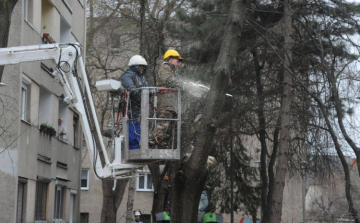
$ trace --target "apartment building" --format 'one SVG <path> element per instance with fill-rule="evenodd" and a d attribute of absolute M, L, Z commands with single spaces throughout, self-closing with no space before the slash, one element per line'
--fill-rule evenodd
<path fill-rule="evenodd" d="M 39 61 L 5 66 L 2 82 L 7 85 L 0 88 L 1 113 L 0 118 L 1 133 L 0 146 L 0 222 L 34 222 L 38 223 L 53 222 L 79 222 L 81 161 L 82 133 L 78 113 L 62 100 L 63 89 L 53 73 L 55 65 L 52 61 Z M 86 34 L 86 0 L 18 0 L 12 15 L 8 47 L 53 43 L 72 42 L 80 42 L 85 48 Z M 59 118 L 64 119 L 61 128 L 64 133 L 59 137 Z"/>
<path fill-rule="evenodd" d="M 84 148 L 83 153 L 83 166 L 81 177 L 81 193 L 80 216 L 81 218 L 80 223 L 95 223 L 100 222 L 103 200 L 102 187 L 101 180 L 97 178 L 93 170 L 92 165 L 86 153 L 86 148 Z M 152 178 L 150 172 L 144 171 L 145 175 L 136 178 L 135 183 L 134 204 L 133 206 L 134 210 L 140 209 L 142 213 L 142 221 L 145 223 L 151 223 L 151 212 L 153 195 L 153 191 Z M 117 213 L 117 222 L 122 223 L 126 222 L 127 205 L 128 197 L 128 190 L 129 184 L 128 184 L 122 201 Z"/>

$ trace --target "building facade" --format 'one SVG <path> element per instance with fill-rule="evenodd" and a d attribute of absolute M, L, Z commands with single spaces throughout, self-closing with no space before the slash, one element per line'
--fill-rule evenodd
<path fill-rule="evenodd" d="M 83 150 L 83 161 L 81 179 L 81 193 L 80 216 L 80 223 L 95 223 L 100 222 L 103 201 L 103 197 L 101 180 L 97 178 L 95 174 L 90 160 L 88 155 L 86 155 L 86 147 Z M 142 214 L 142 221 L 145 223 L 151 223 L 151 213 L 153 198 L 153 188 L 151 175 L 149 172 L 143 176 L 136 178 L 135 182 L 135 186 L 134 201 L 133 209 L 136 210 L 140 209 Z M 117 222 L 122 223 L 126 223 L 127 206 L 128 198 L 128 191 L 129 183 L 125 191 L 124 196 L 117 213 Z"/>
<path fill-rule="evenodd" d="M 0 89 L 1 108 L 0 121 L 1 130 L 0 151 L 1 155 L 0 160 L 0 222 L 34 222 L 38 223 L 53 222 L 79 222 L 81 160 L 82 133 L 78 114 L 64 102 L 62 97 L 63 89 L 53 72 L 55 65 L 53 61 L 39 61 L 5 66 L 2 82 L 7 85 Z M 53 43 L 78 42 L 85 46 L 86 38 L 86 0 L 19 0 L 12 14 L 12 19 L 8 44 L 9 47 Z M 58 132 L 60 128 L 59 121 L 62 117 L 61 129 L 65 133 L 59 136 Z"/>

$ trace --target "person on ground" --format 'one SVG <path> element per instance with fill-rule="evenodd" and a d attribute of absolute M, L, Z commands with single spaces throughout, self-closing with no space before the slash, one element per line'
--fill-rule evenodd
<path fill-rule="evenodd" d="M 140 210 L 136 210 L 134 213 L 134 217 L 135 217 L 134 221 L 131 223 L 144 223 L 140 220 L 141 216 L 141 211 Z"/>

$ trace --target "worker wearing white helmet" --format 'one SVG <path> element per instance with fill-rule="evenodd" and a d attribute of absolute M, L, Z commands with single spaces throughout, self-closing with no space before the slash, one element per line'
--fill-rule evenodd
<path fill-rule="evenodd" d="M 140 222 L 141 212 L 140 210 L 136 210 L 134 213 L 135 219 L 132 223 L 143 223 L 141 220 Z"/>
<path fill-rule="evenodd" d="M 128 62 L 129 68 L 123 75 L 120 79 L 122 85 L 127 91 L 132 90 L 143 87 L 150 87 L 150 84 L 146 81 L 145 77 L 147 66 L 147 62 L 142 56 L 138 55 L 134 55 Z M 140 137 L 139 133 L 140 131 L 140 124 L 138 120 L 141 113 L 141 91 L 131 91 L 130 94 L 128 116 L 130 120 L 129 127 L 129 149 L 139 149 Z"/>
<path fill-rule="evenodd" d="M 145 59 L 142 56 L 138 55 L 134 55 L 129 61 L 128 66 L 129 64 L 129 69 L 124 73 L 120 80 L 124 88 L 128 90 L 136 88 L 145 87 L 150 86 L 146 80 L 144 76 L 145 76 L 147 67 L 147 63 Z"/>

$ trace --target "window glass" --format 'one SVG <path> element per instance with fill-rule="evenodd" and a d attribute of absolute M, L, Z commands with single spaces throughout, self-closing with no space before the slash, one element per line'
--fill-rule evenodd
<path fill-rule="evenodd" d="M 140 176 L 139 179 L 139 189 L 144 189 L 145 181 L 145 176 Z"/>
<path fill-rule="evenodd" d="M 143 214 L 142 213 L 141 218 L 140 220 L 144 223 L 151 223 L 151 215 L 149 214 Z"/>
<path fill-rule="evenodd" d="M 75 210 L 76 194 L 71 194 L 70 197 L 70 210 L 69 223 L 74 223 L 75 221 L 74 222 L 75 216 L 74 217 Z"/>
<path fill-rule="evenodd" d="M 46 220 L 47 203 L 47 199 L 48 183 L 44 182 L 38 181 L 36 187 L 36 192 L 35 211 L 35 220 Z"/>
<path fill-rule="evenodd" d="M 16 219 L 16 223 L 21 223 L 25 221 L 25 217 L 26 199 L 26 184 L 24 183 L 19 183 L 18 186 L 17 206 Z"/>
<path fill-rule="evenodd" d="M 64 197 L 65 187 L 61 186 L 56 186 L 55 197 L 55 209 L 54 218 L 57 219 L 62 219 L 63 215 L 64 205 Z"/>
<path fill-rule="evenodd" d="M 30 122 L 30 107 L 31 103 L 30 101 L 31 85 L 32 81 L 27 75 L 23 73 L 22 76 L 21 95 L 20 94 L 21 103 L 20 112 L 20 116 L 22 120 Z"/>
<path fill-rule="evenodd" d="M 33 0 L 24 0 L 24 20 L 25 20 L 30 23 L 32 23 L 33 13 Z"/>
<path fill-rule="evenodd" d="M 53 109 L 53 94 L 45 88 L 44 87 L 40 87 L 39 104 L 39 114 L 38 119 L 39 121 L 39 125 L 44 124 L 49 125 L 50 123 L 54 127 L 56 123 L 52 123 L 53 115 L 54 114 Z"/>
<path fill-rule="evenodd" d="M 89 223 L 89 213 L 80 213 L 80 223 Z"/>
<path fill-rule="evenodd" d="M 58 122 L 58 126 L 57 130 L 58 134 L 58 138 L 63 141 L 67 142 L 68 138 L 67 136 L 68 132 L 68 124 L 69 106 L 62 100 L 60 100 L 59 103 L 59 110 L 58 115 L 59 113 Z"/>
<path fill-rule="evenodd" d="M 119 49 L 120 47 L 120 34 L 118 33 L 115 32 L 117 31 L 113 31 L 110 35 L 110 45 L 112 49 Z"/>
<path fill-rule="evenodd" d="M 151 174 L 147 174 L 147 189 L 152 189 L 152 175 Z"/>
<path fill-rule="evenodd" d="M 138 172 L 142 174 L 138 177 L 137 184 L 137 190 L 140 191 L 153 191 L 152 174 L 151 176 L 150 172 L 144 174 L 142 171 L 140 171 Z"/>
<path fill-rule="evenodd" d="M 84 169 L 82 170 L 81 179 L 81 189 L 89 189 L 88 176 L 89 171 L 88 169 Z"/>
<path fill-rule="evenodd" d="M 78 141 L 78 120 L 79 120 L 77 115 L 74 115 L 73 120 L 73 146 L 77 148 L 79 148 Z"/>
<path fill-rule="evenodd" d="M 21 90 L 21 116 L 22 120 L 27 120 L 27 102 L 28 104 L 27 99 L 27 87 L 23 82 Z"/>

